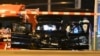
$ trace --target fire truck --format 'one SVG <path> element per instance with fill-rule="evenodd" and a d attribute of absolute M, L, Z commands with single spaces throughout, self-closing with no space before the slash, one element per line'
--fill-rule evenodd
<path fill-rule="evenodd" d="M 69 50 L 76 49 L 89 49 L 89 37 L 91 37 L 91 33 L 89 36 L 90 30 L 92 33 L 91 26 L 92 28 L 91 23 L 92 21 L 88 18 L 92 18 L 88 16 L 90 15 L 94 15 L 93 13 L 85 12 L 87 13 L 73 12 L 48 12 L 44 11 L 44 12 L 39 11 L 39 9 L 38 8 L 34 9 L 27 9 L 26 10 L 25 5 L 21 4 L 20 5 L 10 4 L 3 4 L 1 5 L 0 6 L 0 29 L 2 30 L 2 28 L 6 30 L 6 29 L 10 29 L 11 30 L 9 34 L 7 33 L 6 33 L 0 34 L 0 49 L 10 49 L 14 48 L 23 49 L 62 49 L 66 50 L 71 49 Z M 81 19 L 79 20 L 74 20 L 74 19 L 70 21 L 71 18 L 78 18 L 79 15 L 82 15 Z M 67 19 L 69 18 L 69 22 L 65 19 Z M 64 15 L 66 15 L 68 16 L 66 18 Z M 73 15 L 77 15 L 77 16 L 73 16 L 73 17 L 71 16 Z M 70 15 L 71 15 L 70 17 L 67 15 Z M 86 17 L 83 16 L 84 14 Z M 84 27 L 82 26 L 85 25 Z M 85 26 L 85 30 L 84 28 Z M 2 33 L 2 31 L 0 32 Z M 84 19 L 86 20 L 83 20 Z"/>

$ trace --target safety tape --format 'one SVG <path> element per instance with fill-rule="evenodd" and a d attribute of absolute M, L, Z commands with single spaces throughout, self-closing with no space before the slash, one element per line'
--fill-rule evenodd
<path fill-rule="evenodd" d="M 95 13 L 85 12 L 43 12 L 45 11 L 37 12 L 27 12 L 23 11 L 19 13 L 22 14 L 31 14 L 44 15 L 91 15 L 89 16 L 93 15 L 91 16 L 95 15 Z"/>
<path fill-rule="evenodd" d="M 0 15 L 5 14 L 5 15 L 8 14 L 12 14 L 10 15 L 15 14 L 27 14 L 40 15 L 86 15 L 93 16 L 97 14 L 98 15 L 100 15 L 100 13 L 96 13 L 86 12 L 51 12 L 43 11 L 39 12 L 35 11 L 21 11 L 18 13 L 14 11 L 5 12 L 1 12 L 0 10 Z"/>

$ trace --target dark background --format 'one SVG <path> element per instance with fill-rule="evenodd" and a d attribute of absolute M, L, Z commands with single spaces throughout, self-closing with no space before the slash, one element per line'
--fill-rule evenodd
<path fill-rule="evenodd" d="M 51 0 L 51 5 L 52 3 L 51 8 L 52 11 L 92 11 L 93 13 L 94 9 L 94 0 L 82 0 L 82 2 L 81 6 L 82 4 L 81 9 L 75 9 L 75 0 Z M 47 6 L 48 0 L 0 0 L 0 4 L 6 4 L 4 3 L 9 4 L 25 4 L 26 6 L 26 8 L 38 8 L 42 11 L 47 11 L 48 9 L 47 10 L 48 7 Z M 69 4 L 60 4 L 60 2 L 72 2 Z M 87 9 L 88 9 L 89 10 L 87 10 Z"/>

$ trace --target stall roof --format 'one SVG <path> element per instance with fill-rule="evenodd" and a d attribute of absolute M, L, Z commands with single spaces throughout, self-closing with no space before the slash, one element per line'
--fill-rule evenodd
<path fill-rule="evenodd" d="M 21 4 L 21 5 L 9 4 L 1 4 L 0 7 L 0 15 L 2 16 L 6 15 L 4 16 L 10 16 L 17 15 L 17 13 L 21 11 L 24 7 L 25 6 Z"/>

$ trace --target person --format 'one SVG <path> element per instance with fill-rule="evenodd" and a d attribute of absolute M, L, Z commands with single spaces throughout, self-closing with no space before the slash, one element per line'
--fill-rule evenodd
<path fill-rule="evenodd" d="M 11 29 L 7 27 L 8 28 L 3 27 L 0 29 L 0 33 L 4 39 L 5 38 L 8 37 L 6 38 L 11 37 Z"/>

